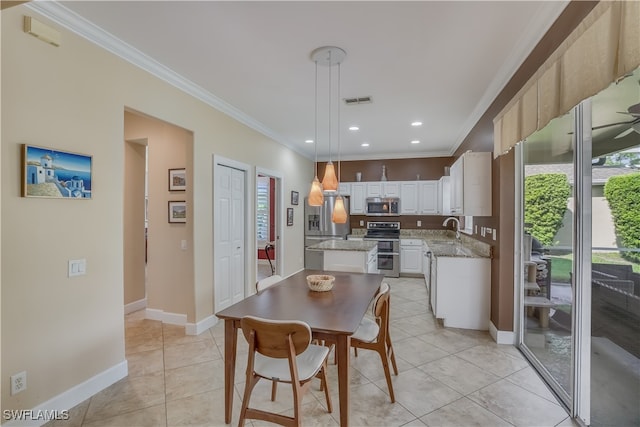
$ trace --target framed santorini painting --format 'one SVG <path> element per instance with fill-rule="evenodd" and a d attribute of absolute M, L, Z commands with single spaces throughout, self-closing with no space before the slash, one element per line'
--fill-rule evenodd
<path fill-rule="evenodd" d="M 168 201 L 168 223 L 186 223 L 186 201 Z"/>
<path fill-rule="evenodd" d="M 92 156 L 49 148 L 23 144 L 22 149 L 22 197 L 50 198 L 85 199 L 92 199 Z"/>

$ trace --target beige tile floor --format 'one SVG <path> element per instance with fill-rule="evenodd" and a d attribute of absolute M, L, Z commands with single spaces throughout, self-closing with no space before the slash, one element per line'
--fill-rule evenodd
<path fill-rule="evenodd" d="M 424 282 L 417 278 L 388 279 L 392 290 L 391 334 L 397 356 L 399 375 L 392 377 L 397 403 L 390 402 L 378 354 L 361 350 L 357 358 L 352 355 L 351 404 L 350 421 L 354 426 L 577 426 L 514 346 L 496 345 L 486 332 L 444 328 L 435 322 L 428 306 Z M 67 426 L 224 426 L 223 322 L 197 336 L 185 336 L 183 328 L 145 319 L 141 311 L 126 316 L 126 353 L 130 375 L 72 409 L 70 420 L 60 424 Z M 336 426 L 339 419 L 336 366 L 329 365 L 329 385 L 334 405 L 333 414 L 326 413 L 324 395 L 315 382 L 303 401 L 303 426 Z M 254 390 L 251 405 L 279 412 L 292 413 L 291 389 L 280 383 L 276 402 L 270 402 L 270 383 L 263 381 Z M 247 345 L 239 336 L 239 351 L 232 425 L 237 425 L 246 364 Z M 266 423 L 248 421 L 247 425 L 261 426 Z"/>

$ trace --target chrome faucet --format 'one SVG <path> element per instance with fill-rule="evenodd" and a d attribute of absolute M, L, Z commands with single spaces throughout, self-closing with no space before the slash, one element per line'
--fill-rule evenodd
<path fill-rule="evenodd" d="M 448 222 L 452 220 L 453 220 L 456 225 L 455 227 L 456 235 L 456 239 L 460 240 L 460 223 L 457 217 L 449 217 L 445 219 L 443 223 L 443 226 L 447 226 Z"/>

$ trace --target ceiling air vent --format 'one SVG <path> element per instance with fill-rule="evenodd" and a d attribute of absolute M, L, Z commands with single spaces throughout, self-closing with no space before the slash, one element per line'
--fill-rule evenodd
<path fill-rule="evenodd" d="M 346 105 L 366 104 L 371 103 L 372 103 L 372 99 L 369 95 L 365 97 L 349 98 L 345 98 L 344 100 Z"/>

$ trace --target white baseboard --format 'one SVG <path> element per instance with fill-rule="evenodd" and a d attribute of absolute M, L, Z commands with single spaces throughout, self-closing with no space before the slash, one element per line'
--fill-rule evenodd
<path fill-rule="evenodd" d="M 203 332 L 217 324 L 219 320 L 215 315 L 211 315 L 197 323 L 187 323 L 185 326 L 185 333 L 188 335 L 198 335 Z"/>
<path fill-rule="evenodd" d="M 128 375 L 128 362 L 125 360 L 73 387 L 32 409 L 31 412 L 37 418 L 35 414 L 43 414 L 47 413 L 67 411 Z M 2 424 L 3 427 L 26 426 L 42 426 L 50 420 L 45 419 L 34 419 L 32 420 L 10 420 Z"/>
<path fill-rule="evenodd" d="M 185 326 L 187 323 L 187 318 L 186 314 L 171 313 L 163 311 L 164 310 L 146 308 L 145 312 L 145 316 L 147 319 L 160 321 L 164 323 L 182 326 Z"/>
<path fill-rule="evenodd" d="M 129 314 L 133 312 L 138 311 L 147 307 L 147 300 L 148 299 L 145 298 L 138 300 L 128 304 L 126 304 L 124 308 L 125 314 Z"/>
<path fill-rule="evenodd" d="M 489 332 L 491 336 L 497 344 L 502 344 L 515 345 L 515 333 L 512 331 L 499 331 L 494 324 L 490 320 L 489 325 Z"/>

